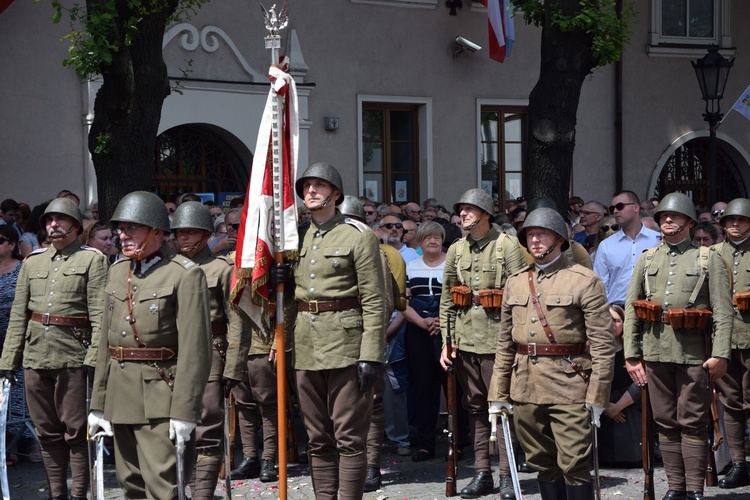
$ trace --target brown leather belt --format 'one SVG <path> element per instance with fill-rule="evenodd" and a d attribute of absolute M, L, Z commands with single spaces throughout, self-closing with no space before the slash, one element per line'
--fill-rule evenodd
<path fill-rule="evenodd" d="M 586 347 L 586 343 L 566 344 L 550 344 L 546 343 L 542 344 L 532 343 L 530 344 L 517 344 L 517 353 L 534 357 L 537 356 L 550 356 L 573 355 L 581 354 L 585 352 Z"/>
<path fill-rule="evenodd" d="M 314 314 L 321 312 L 346 310 L 360 307 L 361 303 L 359 297 L 352 297 L 338 300 L 326 301 L 308 301 L 310 302 L 299 301 L 297 304 L 298 311 L 303 312 L 310 312 Z"/>
<path fill-rule="evenodd" d="M 120 361 L 164 361 L 177 358 L 178 348 L 170 348 L 166 347 L 156 348 L 119 347 L 109 346 L 109 350 L 111 358 Z"/>
<path fill-rule="evenodd" d="M 215 323 L 217 324 L 212 324 L 211 327 L 212 336 L 217 336 L 226 335 L 228 330 L 227 328 L 227 324 L 225 323 Z"/>
<path fill-rule="evenodd" d="M 46 326 L 50 325 L 78 327 L 90 327 L 91 325 L 88 316 L 64 316 L 33 312 L 30 320 L 38 322 Z"/>

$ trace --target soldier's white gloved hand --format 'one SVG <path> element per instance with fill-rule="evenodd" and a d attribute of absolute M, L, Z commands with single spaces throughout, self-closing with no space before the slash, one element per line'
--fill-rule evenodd
<path fill-rule="evenodd" d="M 499 413 L 504 409 L 506 410 L 509 415 L 513 413 L 513 404 L 506 402 L 502 402 L 492 401 L 490 403 L 489 412 L 490 416 L 489 421 L 492 422 L 492 417 L 497 415 Z"/>
<path fill-rule="evenodd" d="M 180 442 L 185 443 L 190 441 L 192 431 L 195 429 L 197 423 L 173 418 L 170 421 L 169 436 L 170 440 L 175 440 L 176 444 Z"/>
<path fill-rule="evenodd" d="M 600 418 L 604 410 L 604 407 L 599 406 L 586 402 L 585 407 L 591 412 L 592 422 L 597 428 L 600 428 Z"/>
<path fill-rule="evenodd" d="M 103 418 L 103 411 L 97 410 L 92 410 L 89 414 L 87 419 L 89 436 L 95 436 L 100 428 L 102 432 L 108 436 L 112 436 L 113 432 L 111 427 L 111 423 Z"/>

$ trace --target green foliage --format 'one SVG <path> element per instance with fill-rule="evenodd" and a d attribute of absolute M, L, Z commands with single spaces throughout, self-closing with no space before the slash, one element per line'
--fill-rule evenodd
<path fill-rule="evenodd" d="M 519 10 L 523 11 L 524 22 L 538 26 L 544 26 L 545 20 L 556 26 L 563 32 L 571 32 L 579 30 L 587 34 L 592 40 L 591 51 L 599 66 L 603 66 L 619 60 L 625 45 L 629 40 L 632 34 L 630 27 L 636 16 L 637 12 L 633 3 L 625 3 L 619 16 L 615 7 L 615 0 L 579 0 L 575 16 L 564 13 L 558 2 L 551 0 L 513 0 L 514 14 Z"/>
<path fill-rule="evenodd" d="M 108 153 L 109 151 L 108 145 L 111 138 L 111 134 L 107 132 L 108 133 L 103 133 L 103 132 L 98 134 L 96 138 L 97 144 L 94 150 L 94 154 L 101 154 Z"/>
<path fill-rule="evenodd" d="M 88 11 L 86 5 L 75 3 L 69 8 L 62 5 L 59 0 L 50 0 L 53 10 L 52 21 L 57 24 L 65 17 L 70 24 L 70 32 L 62 38 L 70 43 L 68 58 L 63 61 L 64 66 L 73 68 L 83 78 L 93 74 L 100 73 L 112 62 L 116 53 L 132 44 L 134 39 L 138 35 L 139 25 L 144 19 L 169 8 L 169 3 L 162 0 L 88 0 Z M 168 22 L 177 22 L 189 18 L 197 12 L 199 8 L 211 0 L 179 0 L 178 6 Z"/>

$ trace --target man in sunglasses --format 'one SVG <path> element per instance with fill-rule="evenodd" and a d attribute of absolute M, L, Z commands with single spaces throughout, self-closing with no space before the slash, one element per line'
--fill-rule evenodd
<path fill-rule="evenodd" d="M 23 362 L 28 409 L 41 444 L 42 456 L 48 480 L 50 499 L 68 499 L 67 477 L 69 465 L 72 473 L 72 499 L 85 499 L 89 481 L 88 454 L 86 440 L 86 408 L 87 378 L 92 382 L 100 332 L 107 270 L 107 258 L 96 249 L 82 246 L 78 238 L 82 231 L 82 213 L 74 202 L 64 197 L 51 200 L 40 220 L 53 246 L 32 252 L 21 268 L 0 364 L 0 377 L 15 381 L 12 372 Z"/>
<path fill-rule="evenodd" d="M 460 493 L 462 498 L 476 498 L 493 493 L 494 485 L 490 462 L 489 443 L 491 430 L 487 398 L 495 357 L 501 314 L 499 304 L 506 279 L 527 264 L 516 238 L 497 231 L 492 225 L 494 218 L 494 204 L 491 196 L 481 189 L 470 189 L 464 193 L 452 209 L 461 217 L 461 227 L 469 234 L 451 245 L 447 252 L 443 276 L 443 292 L 440 302 L 440 325 L 443 337 L 443 346 L 440 362 L 444 369 L 451 365 L 455 366 L 458 381 L 463 391 L 463 406 L 469 414 L 469 426 L 473 443 L 475 476 Z M 498 436 L 499 454 L 500 494 L 504 500 L 515 498 L 510 475 L 510 464 L 507 457 L 504 438 Z M 452 352 L 448 352 L 446 341 L 449 314 L 454 338 Z M 488 303 L 487 298 L 498 299 Z"/>
<path fill-rule="evenodd" d="M 416 223 L 420 223 L 422 219 L 422 210 L 418 203 L 410 202 L 404 206 L 403 211 L 407 216 L 410 219 Z"/>
<path fill-rule="evenodd" d="M 386 230 L 387 238 L 387 244 L 398 250 L 404 260 L 407 264 L 412 260 L 418 257 L 417 251 L 407 246 L 403 241 L 405 228 L 402 220 L 396 215 L 387 215 L 380 220 L 380 227 Z"/>
<path fill-rule="evenodd" d="M 713 222 L 720 222 L 721 219 L 728 205 L 724 202 L 716 202 L 711 208 L 711 214 Z"/>
<path fill-rule="evenodd" d="M 227 256 L 226 255 L 235 250 L 238 235 L 238 231 L 241 218 L 241 209 L 232 209 L 225 217 L 226 235 L 215 240 L 211 249 L 214 254 Z"/>
<path fill-rule="evenodd" d="M 167 210 L 161 199 L 152 193 L 137 190 L 122 198 L 111 219 L 120 238 L 123 258 L 109 268 L 101 339 L 98 346 L 97 367 L 88 419 L 90 436 L 100 432 L 114 436 L 117 478 L 126 498 L 175 498 L 178 490 L 176 448 L 184 447 L 184 475 L 189 479 L 195 462 L 195 428 L 201 417 L 201 399 L 211 371 L 212 344 L 210 306 L 211 298 L 204 271 L 185 255 L 176 255 L 163 238 L 171 231 Z"/>
<path fill-rule="evenodd" d="M 621 230 L 601 241 L 597 250 L 594 265 L 594 271 L 602 280 L 605 286 L 608 302 L 623 306 L 634 267 L 638 258 L 644 250 L 657 246 L 660 241 L 660 233 L 644 226 L 641 221 L 639 197 L 633 192 L 625 190 L 614 194 L 610 211 Z"/>

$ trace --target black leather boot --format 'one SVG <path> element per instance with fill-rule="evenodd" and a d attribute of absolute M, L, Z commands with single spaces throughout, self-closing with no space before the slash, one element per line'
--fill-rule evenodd
<path fill-rule="evenodd" d="M 704 496 L 703 491 L 688 491 L 686 495 L 686 499 L 689 500 L 704 500 Z"/>
<path fill-rule="evenodd" d="M 230 474 L 232 480 L 243 479 L 251 479 L 258 478 L 260 473 L 260 463 L 257 458 L 253 458 L 245 457 L 238 467 L 231 471 Z"/>
<path fill-rule="evenodd" d="M 567 500 L 566 486 L 563 478 L 551 482 L 541 481 L 538 480 L 538 484 L 542 500 Z"/>
<path fill-rule="evenodd" d="M 502 476 L 502 474 L 499 478 L 499 487 L 501 498 L 504 500 L 515 500 L 516 498 L 511 476 Z"/>
<path fill-rule="evenodd" d="M 278 477 L 273 459 L 261 459 L 261 467 L 259 477 L 260 482 L 270 482 L 277 481 Z"/>
<path fill-rule="evenodd" d="M 719 480 L 718 485 L 720 488 L 727 489 L 731 489 L 743 486 L 746 486 L 750 484 L 750 478 L 747 467 L 746 462 L 733 463 L 730 470 L 723 478 Z"/>
<path fill-rule="evenodd" d="M 566 490 L 567 500 L 591 500 L 594 496 L 594 488 L 593 483 L 582 483 L 584 484 L 572 485 L 566 485 Z"/>
<path fill-rule="evenodd" d="M 380 471 L 379 467 L 367 465 L 367 472 L 364 489 L 364 492 L 370 492 L 375 491 L 381 488 L 382 484 L 382 480 Z"/>
<path fill-rule="evenodd" d="M 686 491 L 676 490 L 669 490 L 663 498 L 663 500 L 685 500 L 686 498 L 687 493 Z"/>
<path fill-rule="evenodd" d="M 483 471 L 477 473 L 472 480 L 469 485 L 462 489 L 460 493 L 461 498 L 478 498 L 492 493 L 494 489 L 494 482 L 491 471 Z"/>

